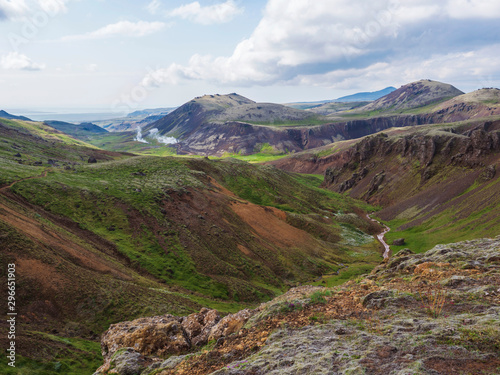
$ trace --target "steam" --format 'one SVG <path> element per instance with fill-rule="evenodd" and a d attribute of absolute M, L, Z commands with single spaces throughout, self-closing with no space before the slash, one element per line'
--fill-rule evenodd
<path fill-rule="evenodd" d="M 178 142 L 176 138 L 172 137 L 163 136 L 159 135 L 159 130 L 156 128 L 152 129 L 151 129 L 146 137 L 147 138 L 153 139 L 159 142 L 167 145 L 174 144 Z M 151 143 L 144 139 L 142 135 L 142 131 L 141 127 L 137 127 L 137 134 L 134 140 L 139 142 L 146 143 Z"/>
<path fill-rule="evenodd" d="M 141 127 L 137 127 L 137 134 L 135 138 L 133 139 L 136 141 L 144 143 L 148 143 L 142 136 L 142 131 Z"/>
<path fill-rule="evenodd" d="M 159 135 L 159 130 L 156 128 L 154 128 L 149 131 L 148 137 L 156 140 L 159 142 L 169 145 L 169 144 L 173 144 L 177 143 L 177 139 L 173 137 L 168 137 Z"/>

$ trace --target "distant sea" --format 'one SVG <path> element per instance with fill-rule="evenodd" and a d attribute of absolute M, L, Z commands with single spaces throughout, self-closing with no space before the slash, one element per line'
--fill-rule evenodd
<path fill-rule="evenodd" d="M 41 121 L 52 120 L 76 123 L 97 121 L 114 119 L 117 118 L 124 117 L 129 113 L 123 112 L 113 112 L 108 110 L 96 108 L 77 108 L 55 109 L 47 109 L 39 110 L 16 108 L 11 109 L 5 109 L 8 113 L 20 116 L 24 116 L 36 121 Z"/>

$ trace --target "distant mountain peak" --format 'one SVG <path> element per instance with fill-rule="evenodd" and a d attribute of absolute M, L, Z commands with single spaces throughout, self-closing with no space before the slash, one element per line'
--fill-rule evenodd
<path fill-rule="evenodd" d="M 371 103 L 361 108 L 362 111 L 385 110 L 401 110 L 420 107 L 436 102 L 438 102 L 464 94 L 464 93 L 453 86 L 449 84 L 444 83 L 427 79 L 423 79 L 402 86 L 398 89 Z"/>
<path fill-rule="evenodd" d="M 351 95 L 341 97 L 334 100 L 334 102 L 348 102 L 367 101 L 371 101 L 376 100 L 396 90 L 395 87 L 390 86 L 378 91 L 370 92 L 362 92 Z"/>
<path fill-rule="evenodd" d="M 243 96 L 236 93 L 231 93 L 229 94 L 221 95 L 219 94 L 205 95 L 194 98 L 191 102 L 199 103 L 202 104 L 206 104 L 219 105 L 222 107 L 234 106 L 246 104 L 254 104 L 255 102 Z"/>

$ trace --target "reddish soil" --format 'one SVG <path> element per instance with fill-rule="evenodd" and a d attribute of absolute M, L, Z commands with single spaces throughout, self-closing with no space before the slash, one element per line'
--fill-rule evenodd
<path fill-rule="evenodd" d="M 259 206 L 249 203 L 232 202 L 231 205 L 232 210 L 237 213 L 240 218 L 249 225 L 261 237 L 279 247 L 298 247 L 309 248 L 314 239 L 306 232 L 296 228 L 286 223 L 286 213 L 276 208 L 264 207 Z"/>
<path fill-rule="evenodd" d="M 106 261 L 81 245 L 75 242 L 75 240 L 66 234 L 56 230 L 52 227 L 47 226 L 28 216 L 23 213 L 23 208 L 16 205 L 9 204 L 4 200 L 0 202 L 0 219 L 24 234 L 31 239 L 52 248 L 60 251 L 65 254 L 77 264 L 83 267 L 88 268 L 101 273 L 109 273 L 124 279 L 129 279 L 129 276 L 119 271 Z M 5 192 L 3 188 L 1 193 Z"/>

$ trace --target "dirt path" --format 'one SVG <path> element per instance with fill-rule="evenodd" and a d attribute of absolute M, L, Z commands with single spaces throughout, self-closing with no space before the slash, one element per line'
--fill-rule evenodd
<path fill-rule="evenodd" d="M 37 176 L 30 177 L 14 181 L 11 184 L 0 188 L 0 193 L 2 193 L 6 191 L 16 184 L 17 183 L 28 180 L 42 178 L 47 176 L 48 170 L 44 170 L 41 175 Z"/>
<path fill-rule="evenodd" d="M 385 250 L 383 254 L 384 259 L 385 259 L 389 258 L 390 254 L 390 249 L 389 245 L 385 242 L 384 238 L 385 234 L 389 232 L 390 228 L 387 226 L 372 218 L 371 218 L 369 214 L 366 214 L 367 218 L 376 223 L 377 223 L 385 228 L 381 233 L 377 235 L 377 239 L 381 242 L 384 247 Z"/>

